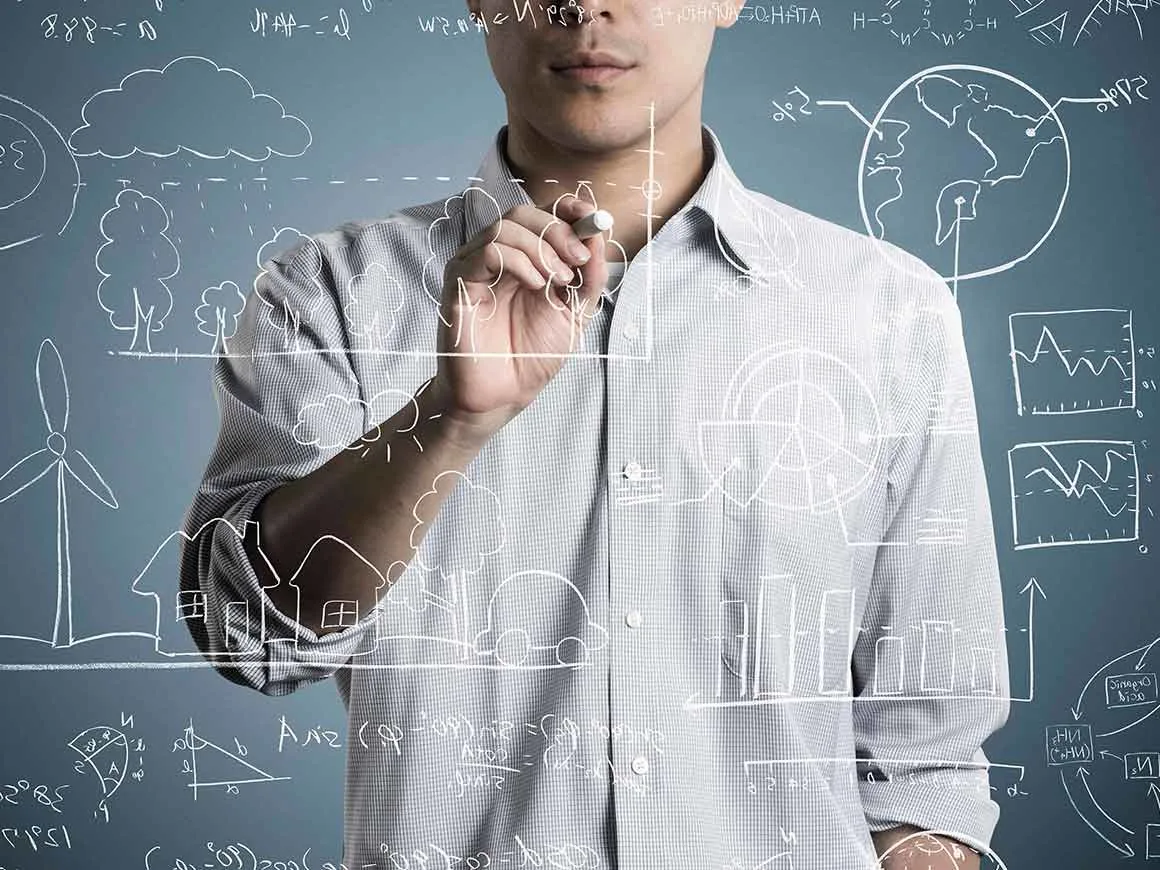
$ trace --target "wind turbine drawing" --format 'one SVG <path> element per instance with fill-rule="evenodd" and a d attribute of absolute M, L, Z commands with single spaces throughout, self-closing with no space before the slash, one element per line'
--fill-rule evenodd
<path fill-rule="evenodd" d="M 22 458 L 0 476 L 0 502 L 6 501 L 55 470 L 57 486 L 57 603 L 51 643 L 55 647 L 71 646 L 74 642 L 66 474 L 104 504 L 114 509 L 119 506 L 113 492 L 82 451 L 69 447 L 65 436 L 69 414 L 69 392 L 63 363 L 55 344 L 47 337 L 41 341 L 36 360 L 35 373 L 41 408 L 48 433 L 44 446 Z"/>

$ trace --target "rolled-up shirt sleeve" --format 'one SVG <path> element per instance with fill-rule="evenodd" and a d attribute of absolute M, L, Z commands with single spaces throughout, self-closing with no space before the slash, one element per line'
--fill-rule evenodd
<path fill-rule="evenodd" d="M 299 245 L 297 256 L 285 255 L 263 263 L 226 350 L 213 364 L 213 387 L 220 416 L 220 432 L 184 522 L 179 572 L 182 594 L 201 594 L 205 604 L 205 619 L 185 621 L 197 646 L 228 680 L 273 695 L 283 695 L 332 674 L 374 636 L 375 608 L 359 616 L 355 623 L 321 637 L 275 606 L 265 590 L 276 583 L 289 583 L 293 576 L 278 576 L 261 549 L 261 530 L 253 518 L 262 498 L 285 483 L 308 474 L 367 432 L 366 407 L 347 355 L 348 339 L 334 291 L 322 280 L 327 271 L 302 263 L 317 262 L 317 254 L 305 258 Z M 259 575 L 255 559 L 265 562 Z"/>
<path fill-rule="evenodd" d="M 978 849 L 987 849 L 1000 811 L 990 794 L 989 762 L 981 744 L 1004 724 L 1009 716 L 1010 694 L 1001 587 L 988 490 L 975 417 L 975 402 L 959 312 L 947 286 L 933 270 L 917 265 L 919 274 L 900 279 L 915 291 L 898 322 L 893 352 L 895 371 L 892 412 L 887 415 L 894 440 L 889 462 L 884 546 L 878 548 L 866 607 L 853 658 L 854 686 L 853 718 L 862 805 L 872 832 L 906 824 L 950 836 Z"/>

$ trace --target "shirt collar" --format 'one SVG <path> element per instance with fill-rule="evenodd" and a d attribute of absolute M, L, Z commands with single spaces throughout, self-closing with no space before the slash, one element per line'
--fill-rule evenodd
<path fill-rule="evenodd" d="M 762 226 L 766 221 L 756 217 L 763 209 L 738 179 L 727 159 L 720 141 L 712 129 L 702 123 L 702 140 L 711 157 L 711 165 L 700 187 L 666 225 L 666 235 L 679 245 L 686 243 L 699 231 L 704 231 L 699 225 L 701 214 L 709 219 L 709 228 L 723 257 L 741 273 L 750 274 L 762 258 L 757 254 L 764 241 Z M 464 192 L 466 239 L 472 238 L 512 208 L 532 201 L 506 159 L 506 139 L 508 127 L 504 125 L 497 133 L 469 186 Z"/>

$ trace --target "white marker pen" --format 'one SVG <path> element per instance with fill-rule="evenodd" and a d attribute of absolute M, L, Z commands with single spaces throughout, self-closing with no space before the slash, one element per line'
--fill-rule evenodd
<path fill-rule="evenodd" d="M 581 240 L 592 237 L 600 233 L 611 229 L 614 223 L 614 219 L 610 212 L 599 209 L 572 223 L 571 227 Z"/>

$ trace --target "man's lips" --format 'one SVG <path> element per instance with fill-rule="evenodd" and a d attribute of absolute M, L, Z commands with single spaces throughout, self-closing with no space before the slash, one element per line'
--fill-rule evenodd
<path fill-rule="evenodd" d="M 601 83 L 613 80 L 630 71 L 633 67 L 606 65 L 578 65 L 563 67 L 554 67 L 553 72 L 566 78 L 583 83 Z"/>

